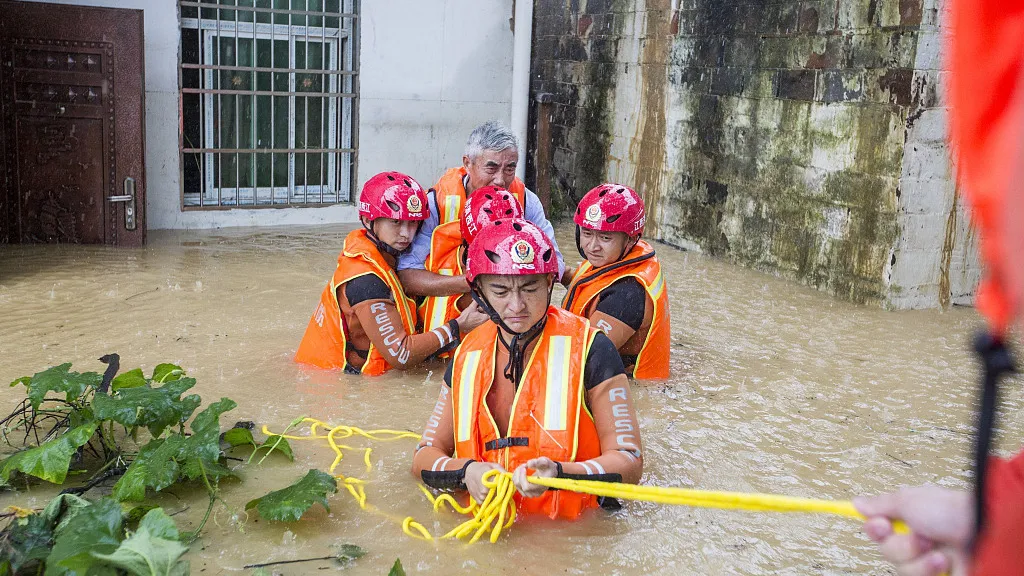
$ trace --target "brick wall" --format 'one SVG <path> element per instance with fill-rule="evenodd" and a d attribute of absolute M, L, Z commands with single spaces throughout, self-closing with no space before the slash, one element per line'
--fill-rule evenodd
<path fill-rule="evenodd" d="M 944 75 L 939 55 L 943 0 L 792 0 L 778 1 L 694 0 L 536 0 L 532 92 L 551 92 L 552 189 L 579 195 L 605 179 L 631 185 L 644 195 L 650 215 L 649 236 L 797 280 L 856 302 L 879 302 L 897 308 L 938 306 L 970 300 L 978 277 L 977 250 L 950 171 L 944 139 L 946 116 L 939 89 Z"/>

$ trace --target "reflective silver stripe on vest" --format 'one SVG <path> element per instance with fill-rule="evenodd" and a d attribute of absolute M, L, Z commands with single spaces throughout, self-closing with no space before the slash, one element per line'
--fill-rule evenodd
<path fill-rule="evenodd" d="M 567 430 L 567 413 L 569 385 L 570 361 L 572 350 L 572 338 L 568 336 L 556 336 L 550 336 L 548 347 L 548 368 L 545 403 L 544 408 L 544 421 L 543 425 L 546 430 Z"/>
<path fill-rule="evenodd" d="M 467 353 L 462 366 L 462 371 L 460 376 L 458 402 L 458 428 L 456 438 L 457 442 L 464 442 L 470 439 L 474 409 L 473 400 L 473 395 L 481 351 L 477 350 Z"/>

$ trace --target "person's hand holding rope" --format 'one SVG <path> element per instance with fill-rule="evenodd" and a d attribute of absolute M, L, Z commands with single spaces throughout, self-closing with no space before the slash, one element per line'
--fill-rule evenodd
<path fill-rule="evenodd" d="M 467 490 L 471 497 L 478 503 L 484 502 L 492 488 L 484 484 L 483 479 L 484 475 L 491 470 L 497 470 L 501 472 L 505 472 L 504 468 L 498 464 L 485 462 L 471 462 L 466 469 L 465 480 Z"/>
<path fill-rule="evenodd" d="M 557 476 L 558 468 L 556 463 L 549 458 L 545 457 L 539 457 L 528 461 L 516 468 L 513 474 L 513 483 L 519 493 L 528 498 L 533 498 L 538 497 L 548 490 L 547 487 L 529 482 L 528 477 L 527 469 L 533 469 L 535 477 L 542 477 L 553 478 Z"/>
<path fill-rule="evenodd" d="M 973 506 L 970 494 L 933 485 L 925 485 L 878 496 L 854 499 L 854 504 L 865 517 L 864 531 L 879 547 L 881 554 L 896 567 L 898 574 L 905 576 L 937 576 L 943 574 L 954 576 L 966 575 L 970 561 L 969 548 L 974 533 Z M 900 518 L 910 529 L 912 533 L 898 533 L 893 529 L 892 518 Z"/>

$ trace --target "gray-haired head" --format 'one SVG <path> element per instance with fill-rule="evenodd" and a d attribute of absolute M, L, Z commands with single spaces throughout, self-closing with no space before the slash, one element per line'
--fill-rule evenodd
<path fill-rule="evenodd" d="M 471 132 L 466 145 L 465 154 L 471 161 L 486 150 L 501 151 L 511 149 L 519 150 L 518 140 L 513 132 L 498 121 L 492 120 L 478 126 Z"/>

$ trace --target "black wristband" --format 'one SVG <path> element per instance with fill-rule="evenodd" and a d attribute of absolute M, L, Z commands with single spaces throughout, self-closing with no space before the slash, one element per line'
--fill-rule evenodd
<path fill-rule="evenodd" d="M 457 319 L 453 319 L 448 322 L 448 326 L 451 331 L 453 335 L 453 342 L 457 343 L 461 341 L 461 333 L 459 325 Z"/>
<path fill-rule="evenodd" d="M 621 474 L 617 473 L 591 474 L 573 474 L 565 473 L 560 462 L 556 462 L 557 473 L 556 477 L 559 478 L 574 480 L 584 480 L 606 482 L 612 482 L 616 483 L 621 482 L 622 478 Z M 557 488 L 548 488 L 554 490 Z"/>
<path fill-rule="evenodd" d="M 465 479 L 466 471 L 469 465 L 476 461 L 470 459 L 460 470 L 444 471 L 435 471 L 425 470 L 421 471 L 421 479 L 426 485 L 439 490 L 466 490 Z"/>

